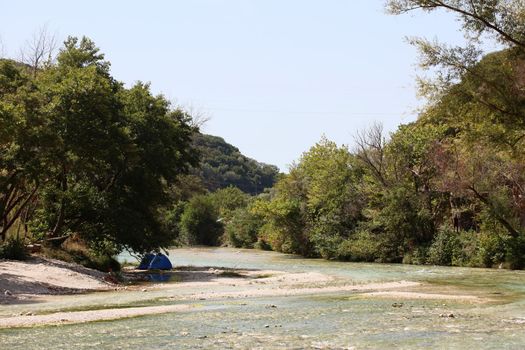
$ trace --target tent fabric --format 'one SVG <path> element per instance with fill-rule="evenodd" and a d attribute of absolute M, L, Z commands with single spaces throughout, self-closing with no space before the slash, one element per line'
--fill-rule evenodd
<path fill-rule="evenodd" d="M 149 267 L 152 261 L 155 257 L 155 255 L 151 253 L 147 253 L 142 259 L 137 269 L 142 270 L 147 270 Z"/>
<path fill-rule="evenodd" d="M 148 268 L 149 269 L 167 270 L 171 270 L 172 269 L 172 265 L 168 257 L 161 253 L 157 253 L 151 262 Z"/>

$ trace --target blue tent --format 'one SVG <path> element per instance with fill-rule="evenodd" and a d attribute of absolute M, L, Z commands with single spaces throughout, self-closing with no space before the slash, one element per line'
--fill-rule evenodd
<path fill-rule="evenodd" d="M 168 257 L 161 253 L 157 253 L 151 262 L 148 268 L 149 269 L 167 270 L 171 270 L 172 269 L 172 265 Z"/>
<path fill-rule="evenodd" d="M 147 253 L 142 259 L 137 269 L 142 270 L 147 270 L 149 267 L 152 261 L 155 257 L 155 255 L 151 253 Z"/>

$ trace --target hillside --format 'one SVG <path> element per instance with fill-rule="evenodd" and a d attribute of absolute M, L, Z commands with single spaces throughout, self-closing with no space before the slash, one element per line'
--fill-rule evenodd
<path fill-rule="evenodd" d="M 200 168 L 195 170 L 202 180 L 207 189 L 211 191 L 230 186 L 234 186 L 245 192 L 253 195 L 261 193 L 266 188 L 272 187 L 276 180 L 280 170 L 275 166 L 262 163 L 256 161 L 243 155 L 236 147 L 226 142 L 223 138 L 215 136 L 203 134 L 197 134 L 194 140 L 194 144 L 199 151 L 201 156 Z"/>

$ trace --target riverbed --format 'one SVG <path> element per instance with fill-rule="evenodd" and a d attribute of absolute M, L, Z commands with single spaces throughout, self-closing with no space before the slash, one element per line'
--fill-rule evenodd
<path fill-rule="evenodd" d="M 30 323 L 31 327 L 0 328 L 0 343 L 4 349 L 142 349 L 146 347 L 154 349 L 378 349 L 392 348 L 417 349 L 424 347 L 436 349 L 523 349 L 525 345 L 525 272 L 517 271 L 403 265 L 346 263 L 303 258 L 271 252 L 222 248 L 171 249 L 169 258 L 178 269 L 163 282 L 152 282 L 122 290 L 76 295 L 53 296 L 24 303 L 0 306 L 0 318 L 32 320 L 55 316 L 55 322 Z M 116 319 L 96 318 L 112 309 Z M 76 322 L 74 318 L 90 313 L 96 317 Z M 131 261 L 132 257 L 123 255 L 121 259 Z"/>

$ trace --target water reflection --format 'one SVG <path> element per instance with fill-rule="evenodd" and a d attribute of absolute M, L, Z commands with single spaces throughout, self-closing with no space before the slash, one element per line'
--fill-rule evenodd
<path fill-rule="evenodd" d="M 148 273 L 146 276 L 150 282 L 163 283 L 170 282 L 172 279 L 173 275 L 168 273 Z"/>

